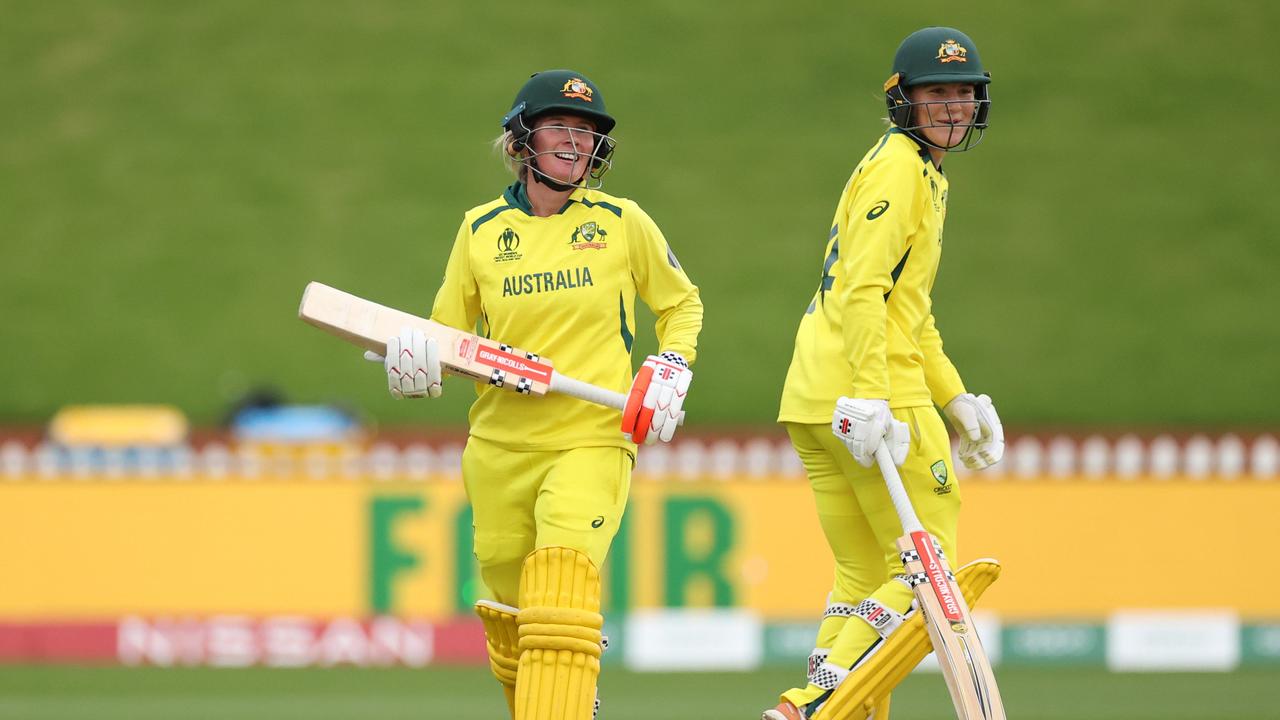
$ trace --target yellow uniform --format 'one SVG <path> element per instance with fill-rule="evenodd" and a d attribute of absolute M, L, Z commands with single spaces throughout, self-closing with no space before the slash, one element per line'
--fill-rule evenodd
<path fill-rule="evenodd" d="M 480 333 L 551 359 L 563 374 L 622 393 L 632 382 L 631 353 L 635 333 L 634 302 L 638 295 L 656 315 L 659 347 L 693 361 L 703 313 L 698 291 L 686 276 L 656 225 L 635 203 L 590 189 L 610 167 L 615 143 L 608 134 L 616 125 L 597 86 L 579 72 L 563 69 L 535 73 L 524 83 L 503 120 L 503 145 L 520 179 L 497 199 L 465 213 L 432 314 L 437 321 L 466 330 L 478 324 Z M 474 513 L 475 549 L 483 579 L 496 600 L 477 601 L 492 672 L 502 685 L 513 720 L 590 720 L 599 706 L 596 688 L 603 642 L 599 569 L 622 519 L 636 447 L 622 436 L 622 413 L 564 396 L 529 398 L 483 386 L 470 412 L 470 436 L 463 457 L 463 477 Z M 530 178 L 566 201 L 554 214 L 543 217 L 533 213 L 524 181 Z M 676 400 L 657 419 L 667 440 L 680 416 Z M 682 368 L 661 378 L 685 390 L 690 376 Z"/>
<path fill-rule="evenodd" d="M 458 232 L 431 316 L 445 325 L 479 333 L 549 358 L 562 374 L 624 393 L 632 380 L 631 349 L 635 331 L 634 301 L 638 295 L 657 316 L 658 345 L 694 361 L 703 312 L 698 290 L 688 279 L 655 223 L 635 202 L 592 190 L 576 189 L 559 213 L 546 218 L 532 215 L 523 183 L 515 183 L 497 199 L 468 211 Z M 505 448 L 528 450 L 555 450 L 591 446 L 635 447 L 620 434 L 620 412 L 559 394 L 533 398 L 479 384 L 479 397 L 470 411 L 470 434 Z"/>
<path fill-rule="evenodd" d="M 940 260 L 948 181 L 915 141 L 895 128 L 889 131 L 858 165 L 841 195 L 825 252 L 821 284 L 800 325 L 782 397 L 779 421 L 828 424 L 839 396 L 889 400 L 891 408 L 943 405 L 965 390 L 958 374 L 946 356 L 932 315 L 930 295 Z"/>
<path fill-rule="evenodd" d="M 943 405 L 966 390 L 957 372 L 945 355 L 932 315 L 930 295 L 940 258 L 949 182 L 917 141 L 893 127 L 862 159 L 843 190 L 825 249 L 822 282 L 801 321 L 781 401 L 779 420 L 785 424 L 813 487 L 819 519 L 836 561 L 834 583 L 810 662 L 810 685 L 785 692 L 782 698 L 799 707 L 821 703 L 858 662 L 870 656 L 883 638 L 872 625 L 854 617 L 874 603 L 895 614 L 906 613 L 913 595 L 905 583 L 892 579 L 903 571 L 894 542 L 902 530 L 878 469 L 859 466 L 830 428 L 837 398 L 887 399 L 896 419 L 909 425 L 912 437 L 910 452 L 899 470 L 916 512 L 953 562 L 960 502 L 946 429 L 933 404 Z"/>
<path fill-rule="evenodd" d="M 532 214 L 524 184 L 516 182 L 497 199 L 466 212 L 431 313 L 434 320 L 461 329 L 479 328 L 480 333 L 550 358 L 561 373 L 624 393 L 632 379 L 631 351 L 635 330 L 634 299 L 641 298 L 656 314 L 659 346 L 694 360 L 703 311 L 697 288 L 690 282 L 653 220 L 634 202 L 593 190 L 575 189 L 559 213 L 545 218 Z M 477 383 L 478 398 L 470 410 L 470 439 L 463 455 L 463 477 L 474 511 L 475 549 L 483 578 L 498 602 L 515 606 L 522 562 L 533 549 L 550 546 L 569 547 L 588 555 L 597 567 L 602 564 L 624 509 L 636 447 L 620 433 L 621 412 L 559 394 L 530 397 Z"/>

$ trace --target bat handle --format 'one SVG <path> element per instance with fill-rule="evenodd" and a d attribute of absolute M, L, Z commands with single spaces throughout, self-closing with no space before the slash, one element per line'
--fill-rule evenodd
<path fill-rule="evenodd" d="M 924 530 L 916 514 L 901 480 L 898 469 L 893 460 L 891 452 L 885 442 L 881 440 L 875 454 L 876 459 L 887 486 L 893 504 L 902 524 L 905 533 L 919 532 Z"/>
<path fill-rule="evenodd" d="M 561 374 L 553 370 L 550 385 L 551 391 L 622 411 L 627 400 L 623 394 L 593 385 Z"/>

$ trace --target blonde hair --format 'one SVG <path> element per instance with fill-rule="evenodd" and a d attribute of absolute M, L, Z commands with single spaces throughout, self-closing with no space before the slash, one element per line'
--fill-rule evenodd
<path fill-rule="evenodd" d="M 491 143 L 493 150 L 500 155 L 507 170 L 511 172 L 522 182 L 527 182 L 528 168 L 523 159 L 512 155 L 511 151 L 515 138 L 513 132 L 504 129 L 504 132 L 495 138 Z"/>

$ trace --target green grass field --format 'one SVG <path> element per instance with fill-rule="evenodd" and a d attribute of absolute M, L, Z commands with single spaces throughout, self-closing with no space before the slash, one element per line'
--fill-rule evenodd
<path fill-rule="evenodd" d="M 297 401 L 342 401 L 386 422 L 462 423 L 471 392 L 459 383 L 429 410 L 385 398 L 377 373 L 353 352 L 292 319 L 304 282 L 317 278 L 412 310 L 428 308 L 462 212 L 497 195 L 508 179 L 487 147 L 516 88 L 532 70 L 565 65 L 583 69 L 601 84 L 619 121 L 617 163 L 605 189 L 637 200 L 657 219 L 703 293 L 708 315 L 689 412 L 694 424 L 771 423 L 797 320 L 815 290 L 833 207 L 852 167 L 881 131 L 879 89 L 899 38 L 924 24 L 959 24 L 976 39 L 994 76 L 992 130 L 981 148 L 947 161 L 951 195 L 943 268 L 933 296 L 949 352 L 973 388 L 993 394 L 1009 424 L 1272 426 L 1280 422 L 1280 375 L 1273 371 L 1280 330 L 1265 308 L 1280 307 L 1280 218 L 1265 200 L 1278 151 L 1261 135 L 1280 109 L 1270 75 L 1280 4 L 1266 0 L 1217 4 L 1172 0 L 1159 7 L 1099 0 L 967 6 L 931 1 L 862 7 L 832 0 L 616 3 L 532 11 L 526 2 L 429 3 L 383 0 L 173 3 L 162 0 L 6 0 L 0 32 L 0 310 L 3 317 L 0 422 L 43 422 L 58 406 L 76 401 L 171 402 L 207 423 L 252 386 L 275 385 Z M 637 351 L 653 349 L 644 331 Z"/>
<path fill-rule="evenodd" d="M 316 720 L 374 718 L 381 720 L 496 720 L 505 717 L 505 706 L 492 678 L 479 669 L 435 668 L 424 670 L 349 670 L 121 669 L 0 667 L 0 717 L 27 720 L 159 720 L 163 719 Z M 1009 717 L 1030 720 L 1260 720 L 1276 718 L 1280 700 L 1273 671 L 1256 670 L 1226 674 L 1113 675 L 1096 669 L 1003 669 L 999 677 Z M 788 687 L 795 673 L 775 670 L 736 674 L 638 674 L 609 669 L 602 680 L 603 720 L 756 720 L 762 708 L 776 701 L 776 691 Z M 911 676 L 895 696 L 893 716 L 905 720 L 949 720 L 954 717 L 940 675 Z"/>

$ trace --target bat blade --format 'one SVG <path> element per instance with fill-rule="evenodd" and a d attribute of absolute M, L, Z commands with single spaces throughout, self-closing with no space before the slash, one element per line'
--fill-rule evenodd
<path fill-rule="evenodd" d="M 953 702 L 959 720 L 1005 720 L 1005 711 L 989 660 L 971 618 L 971 614 L 952 572 L 936 541 L 925 531 L 914 531 L 898 539 L 898 545 L 906 575 L 912 586 L 938 661 Z"/>
<path fill-rule="evenodd" d="M 418 329 L 438 342 L 442 371 L 523 394 L 544 395 L 551 387 L 554 373 L 551 361 L 531 353 L 373 302 L 317 282 L 310 282 L 304 291 L 298 312 L 300 319 L 350 343 L 379 354 L 385 353 L 387 339 L 399 334 L 401 328 L 407 326 Z"/>

